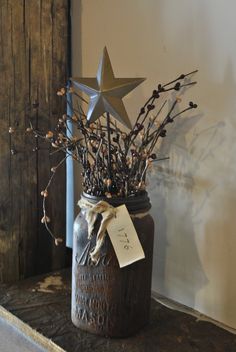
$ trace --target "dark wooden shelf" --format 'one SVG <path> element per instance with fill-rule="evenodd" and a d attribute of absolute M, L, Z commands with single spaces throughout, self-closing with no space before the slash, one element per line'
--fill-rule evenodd
<path fill-rule="evenodd" d="M 122 351 L 129 352 L 168 352 L 172 351 L 179 352 L 236 352 L 236 336 L 210 323 L 202 321 L 198 323 L 195 318 L 184 313 L 169 309 L 153 300 L 152 304 L 150 324 L 143 329 L 140 333 L 132 337 L 124 339 L 110 339 L 98 337 L 80 330 L 73 326 L 70 317 L 71 270 L 64 270 L 40 276 L 25 280 L 15 284 L 2 284 L 0 287 L 0 304 L 12 313 L 64 349 L 68 352 L 111 352 L 118 352 Z"/>

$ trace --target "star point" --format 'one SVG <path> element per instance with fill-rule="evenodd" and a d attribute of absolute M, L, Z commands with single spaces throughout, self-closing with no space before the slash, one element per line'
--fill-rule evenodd
<path fill-rule="evenodd" d="M 122 98 L 144 81 L 146 78 L 115 78 L 113 70 L 106 46 L 103 51 L 103 55 L 99 64 L 96 78 L 72 78 L 73 83 L 82 91 L 90 97 L 87 118 L 88 122 L 94 122 L 105 113 L 109 113 L 116 119 L 131 130 L 132 126 L 123 103 Z"/>

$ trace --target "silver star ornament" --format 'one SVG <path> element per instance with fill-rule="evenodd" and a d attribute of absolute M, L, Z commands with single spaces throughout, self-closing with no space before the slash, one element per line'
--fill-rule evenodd
<path fill-rule="evenodd" d="M 91 123 L 97 120 L 102 115 L 105 113 L 109 113 L 116 119 L 131 130 L 132 126 L 123 103 L 122 98 L 144 81 L 146 78 L 115 78 L 108 53 L 105 46 L 99 65 L 96 78 L 72 78 L 73 84 L 90 97 L 89 105 L 87 115 L 87 120 Z"/>

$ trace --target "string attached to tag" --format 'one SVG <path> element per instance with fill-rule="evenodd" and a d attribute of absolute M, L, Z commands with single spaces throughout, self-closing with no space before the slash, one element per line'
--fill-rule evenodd
<path fill-rule="evenodd" d="M 116 208 L 113 207 L 108 203 L 104 201 L 99 201 L 98 203 L 94 204 L 88 201 L 83 198 L 81 198 L 78 203 L 81 208 L 86 210 L 86 220 L 88 224 L 88 239 L 91 239 L 93 230 L 94 230 L 94 225 L 98 214 L 102 214 L 102 220 L 97 234 L 96 243 L 95 247 L 90 253 L 91 260 L 95 263 L 97 263 L 100 257 L 100 251 L 106 235 L 106 230 L 108 225 L 110 221 L 116 214 Z"/>
<path fill-rule="evenodd" d="M 88 224 L 88 240 L 92 238 L 94 227 L 98 214 L 102 215 L 101 223 L 97 234 L 95 246 L 90 253 L 91 260 L 95 263 L 99 262 L 101 249 L 106 235 L 106 230 L 108 233 L 110 238 L 120 266 L 121 267 L 127 266 L 136 261 L 145 258 L 145 255 L 131 218 L 140 218 L 144 217 L 149 213 L 129 214 L 125 204 L 115 208 L 105 201 L 100 201 L 95 204 L 83 198 L 81 198 L 78 204 L 81 208 L 86 210 L 86 215 L 85 217 Z"/>

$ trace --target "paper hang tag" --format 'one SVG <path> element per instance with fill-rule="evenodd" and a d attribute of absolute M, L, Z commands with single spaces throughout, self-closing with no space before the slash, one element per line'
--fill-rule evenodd
<path fill-rule="evenodd" d="M 136 261 L 145 258 L 145 255 L 134 226 L 127 209 L 125 205 L 122 205 L 116 208 L 116 216 L 109 223 L 107 227 L 107 231 L 110 238 L 120 266 L 121 268 L 131 264 Z"/>

